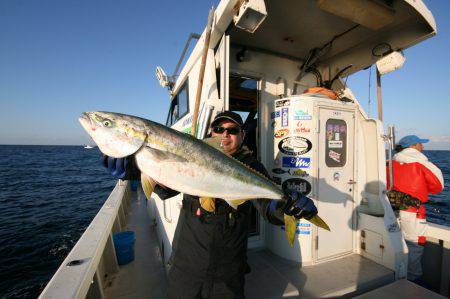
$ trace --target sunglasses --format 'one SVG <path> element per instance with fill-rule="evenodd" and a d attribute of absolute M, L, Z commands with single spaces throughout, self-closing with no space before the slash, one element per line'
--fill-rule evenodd
<path fill-rule="evenodd" d="M 241 128 L 239 127 L 231 127 L 227 128 L 219 126 L 214 126 L 212 129 L 213 132 L 217 134 L 223 134 L 226 130 L 229 134 L 234 135 L 236 135 L 240 133 L 241 132 Z"/>

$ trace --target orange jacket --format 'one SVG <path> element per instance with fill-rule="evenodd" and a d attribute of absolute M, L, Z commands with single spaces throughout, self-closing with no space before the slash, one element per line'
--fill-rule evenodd
<path fill-rule="evenodd" d="M 394 156 L 393 162 L 394 184 L 393 189 L 410 195 L 418 199 L 423 203 L 428 202 L 428 194 L 435 194 L 440 193 L 443 189 L 444 185 L 442 173 L 433 163 L 429 162 L 427 158 L 420 152 L 411 148 L 407 148 Z M 389 167 L 387 167 L 387 182 L 388 188 L 390 187 L 389 180 Z"/>

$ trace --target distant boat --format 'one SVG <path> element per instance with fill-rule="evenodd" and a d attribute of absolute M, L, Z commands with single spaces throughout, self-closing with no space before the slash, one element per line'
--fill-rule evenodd
<path fill-rule="evenodd" d="M 86 149 L 90 149 L 94 148 L 94 146 L 88 145 L 84 145 L 85 150 Z"/>

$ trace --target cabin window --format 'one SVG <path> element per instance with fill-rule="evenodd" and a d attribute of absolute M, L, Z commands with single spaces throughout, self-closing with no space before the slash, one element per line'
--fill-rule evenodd
<path fill-rule="evenodd" d="M 176 95 L 173 97 L 166 122 L 166 126 L 171 126 L 177 122 L 180 119 L 185 116 L 189 112 L 188 85 L 187 81 L 186 81 Z"/>
<path fill-rule="evenodd" d="M 326 165 L 329 167 L 342 167 L 346 164 L 347 140 L 347 125 L 345 121 L 341 119 L 328 119 L 326 123 L 325 157 Z"/>

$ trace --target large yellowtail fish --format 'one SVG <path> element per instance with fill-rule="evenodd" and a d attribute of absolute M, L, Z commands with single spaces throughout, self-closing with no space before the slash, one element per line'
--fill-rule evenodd
<path fill-rule="evenodd" d="M 150 198 L 155 182 L 180 192 L 205 198 L 222 198 L 234 207 L 247 200 L 262 198 L 280 200 L 285 196 L 278 186 L 261 174 L 251 169 L 237 160 L 223 153 L 219 149 L 193 137 L 160 124 L 138 117 L 116 113 L 106 112 L 86 112 L 78 119 L 82 125 L 105 155 L 120 158 L 135 154 L 136 163 L 142 174 L 142 185 L 147 197 Z M 294 235 L 288 237 L 292 245 L 295 237 L 295 225 L 294 227 Z"/>

